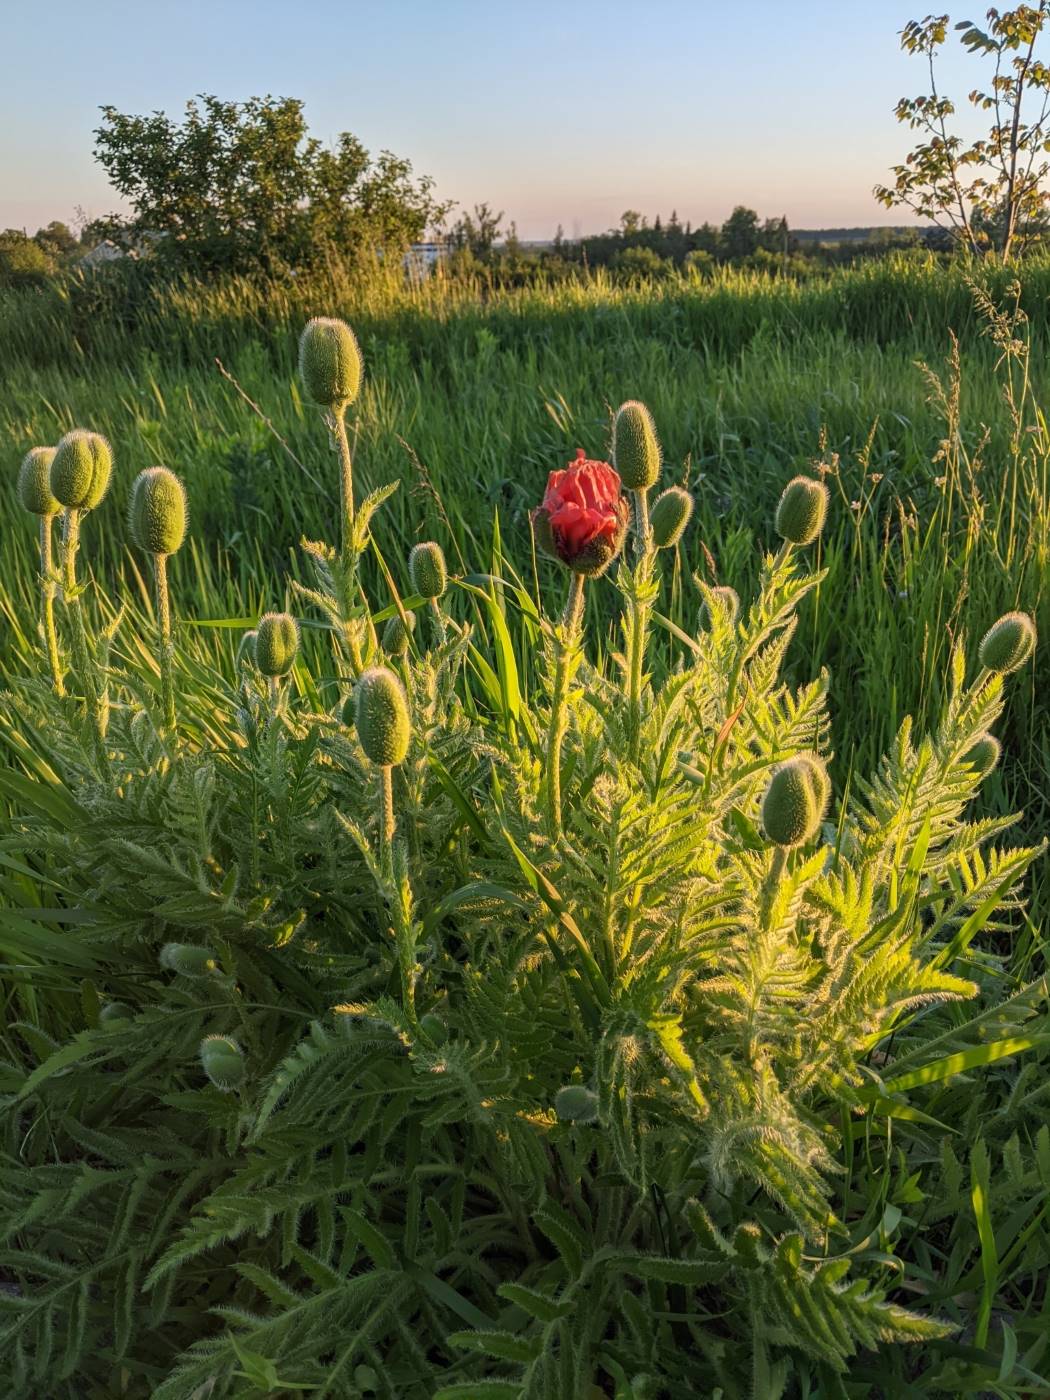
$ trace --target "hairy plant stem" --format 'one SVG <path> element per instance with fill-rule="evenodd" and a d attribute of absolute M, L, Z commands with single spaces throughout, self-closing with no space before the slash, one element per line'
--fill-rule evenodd
<path fill-rule="evenodd" d="M 651 531 L 648 506 L 648 498 L 649 488 L 642 488 L 631 492 L 635 510 L 635 553 L 640 559 L 649 551 Z"/>
<path fill-rule="evenodd" d="M 62 570 L 63 578 L 63 599 L 72 630 L 72 644 L 75 667 L 83 689 L 86 709 L 93 733 L 96 751 L 101 763 L 105 766 L 106 758 L 104 741 L 105 725 L 100 700 L 94 661 L 90 653 L 82 606 L 76 579 L 76 557 L 79 547 L 79 535 L 82 512 L 75 508 L 67 508 L 64 513 Z"/>
<path fill-rule="evenodd" d="M 155 577 L 157 614 L 160 637 L 159 657 L 162 702 L 165 727 L 174 733 L 176 724 L 173 667 L 173 646 L 170 601 L 167 572 L 167 555 L 159 554 L 153 556 Z"/>
<path fill-rule="evenodd" d="M 396 824 L 393 800 L 392 768 L 389 764 L 379 768 L 380 808 L 381 864 L 386 879 L 393 880 L 393 844 L 396 832 Z"/>
<path fill-rule="evenodd" d="M 352 460 L 345 419 L 347 404 L 333 406 L 331 413 L 331 423 L 340 459 L 340 498 L 342 533 L 342 551 L 344 559 L 348 559 L 352 543 L 355 517 Z"/>
<path fill-rule="evenodd" d="M 52 516 L 40 516 L 40 578 L 42 613 L 42 625 L 54 689 L 58 697 L 65 694 L 62 675 L 54 613 L 54 602 L 56 587 L 53 571 L 52 546 Z"/>
<path fill-rule="evenodd" d="M 637 761 L 640 743 L 642 678 L 647 642 L 647 631 L 650 607 L 639 599 L 639 586 L 647 590 L 652 574 L 655 552 L 652 548 L 648 506 L 648 487 L 633 491 L 635 534 L 635 551 L 638 558 L 632 607 L 631 643 L 628 665 L 629 707 L 629 751 L 632 761 Z"/>
<path fill-rule="evenodd" d="M 548 731 L 546 789 L 547 820 L 551 836 L 556 839 L 561 833 L 561 751 L 567 727 L 569 671 L 571 658 L 576 646 L 582 618 L 584 592 L 584 575 L 573 573 L 557 640 L 558 651 L 551 711 Z"/>

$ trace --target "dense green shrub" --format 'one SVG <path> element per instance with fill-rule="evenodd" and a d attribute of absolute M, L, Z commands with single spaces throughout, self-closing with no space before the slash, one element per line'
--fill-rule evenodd
<path fill-rule="evenodd" d="M 556 558 L 564 606 L 553 613 L 511 573 L 449 577 L 442 551 L 428 541 L 378 603 L 365 597 L 361 564 L 389 486 L 356 500 L 344 405 L 322 411 L 340 454 L 340 545 L 302 541 L 316 578 L 292 588 L 298 619 L 268 613 L 238 657 L 235 686 L 207 662 L 157 584 L 157 624 L 93 598 L 94 629 L 66 529 L 62 574 L 41 573 L 42 592 L 60 585 L 76 667 L 23 681 L 4 700 L 1 734 L 17 765 L 0 770 L 0 791 L 19 813 L 5 850 L 23 898 L 3 918 L 17 1053 L 2 1067 L 0 1368 L 12 1396 L 152 1395 L 164 1400 L 277 1393 L 397 1398 L 907 1394 L 986 1375 L 992 1294 L 960 1279 L 949 1232 L 970 1192 L 953 1144 L 973 1072 L 1029 1049 L 1041 986 L 1002 989 L 999 945 L 1019 919 L 1021 880 L 1038 851 L 1000 846 L 1008 822 L 972 813 L 986 764 L 972 757 L 1003 710 L 1005 679 L 954 648 L 940 723 L 921 739 L 907 721 L 871 779 L 838 771 L 828 752 L 827 674 L 794 689 L 780 677 L 801 601 L 820 581 L 791 536 L 812 542 L 821 525 L 796 519 L 798 482 L 779 513 L 784 540 L 750 600 L 697 580 L 702 626 L 692 636 L 658 612 L 660 572 L 676 555 L 656 548 L 648 527 L 648 479 L 632 491 L 633 531 L 615 470 L 584 457 L 550 478 L 535 533 Z M 1050 1133 L 1010 1137 L 1005 1190 L 1036 1212 L 1050 1185 Z M 586 593 L 619 595 L 618 637 L 588 633 Z M 967 1135 L 975 1203 L 992 1194 L 987 1153 Z M 1017 1268 L 1045 1270 L 1045 1240 L 1019 1233 Z M 540 655 L 531 690 L 515 661 L 515 635 Z"/>

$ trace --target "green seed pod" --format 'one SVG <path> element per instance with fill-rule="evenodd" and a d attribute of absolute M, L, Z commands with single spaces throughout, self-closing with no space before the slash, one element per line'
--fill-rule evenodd
<path fill-rule="evenodd" d="M 563 1122 L 589 1124 L 597 1121 L 598 1111 L 598 1096 L 590 1089 L 582 1085 L 575 1084 L 564 1086 L 558 1090 L 554 1101 L 555 1111 L 559 1120 Z"/>
<path fill-rule="evenodd" d="M 419 1024 L 420 1028 L 433 1043 L 439 1046 L 444 1045 L 448 1039 L 448 1029 L 442 1018 L 433 1012 L 424 1014 L 420 1019 Z"/>
<path fill-rule="evenodd" d="M 623 487 L 629 490 L 643 490 L 653 486 L 659 477 L 661 466 L 661 451 L 652 416 L 644 404 L 636 401 L 628 401 L 621 405 L 615 416 L 613 428 L 613 464 L 620 476 Z"/>
<path fill-rule="evenodd" d="M 731 586 L 712 586 L 709 591 L 714 602 L 714 606 L 724 612 L 727 623 L 730 627 L 734 626 L 740 614 L 740 600 L 736 591 Z M 707 598 L 701 604 L 699 616 L 699 629 L 711 629 L 711 612 Z"/>
<path fill-rule="evenodd" d="M 259 621 L 255 643 L 255 662 L 260 672 L 267 677 L 279 677 L 288 673 L 294 663 L 299 643 L 299 631 L 297 621 L 288 613 L 266 613 Z"/>
<path fill-rule="evenodd" d="M 416 627 L 415 612 L 408 611 L 403 621 L 400 615 L 395 615 L 387 621 L 383 634 L 383 648 L 389 657 L 402 657 L 407 654 L 410 638 Z"/>
<path fill-rule="evenodd" d="M 161 967 L 188 977 L 203 977 L 218 971 L 218 965 L 209 950 L 200 946 L 174 943 L 167 943 L 161 948 L 159 959 Z"/>
<path fill-rule="evenodd" d="M 414 546 L 410 553 L 408 562 L 410 577 L 414 591 L 423 598 L 440 599 L 447 589 L 447 568 L 444 554 L 440 546 L 433 542 L 422 542 Z"/>
<path fill-rule="evenodd" d="M 50 487 L 53 494 L 63 506 L 73 509 L 91 510 L 97 507 L 105 495 L 109 485 L 112 471 L 112 455 L 109 443 L 103 436 L 83 429 L 76 429 L 65 435 L 58 444 L 51 464 Z"/>
<path fill-rule="evenodd" d="M 824 483 L 799 475 L 788 483 L 782 494 L 776 511 L 775 526 L 778 534 L 786 541 L 798 546 L 807 546 L 819 536 L 825 523 L 829 499 L 828 489 Z"/>
<path fill-rule="evenodd" d="M 341 320 L 330 318 L 314 318 L 307 325 L 301 335 L 299 350 L 300 375 L 308 396 L 316 403 L 324 407 L 343 408 L 357 398 L 361 384 L 363 364 L 360 348 L 351 328 Z"/>
<path fill-rule="evenodd" d="M 242 1083 L 245 1075 L 245 1064 L 243 1052 L 233 1037 L 222 1035 L 209 1035 L 202 1042 L 200 1048 L 201 1063 L 208 1078 L 216 1088 L 224 1092 L 230 1092 Z"/>
<path fill-rule="evenodd" d="M 41 517 L 51 517 L 62 508 L 51 490 L 50 471 L 56 449 L 48 447 L 35 447 L 30 450 L 23 459 L 19 473 L 18 486 L 21 502 L 26 510 Z"/>
<path fill-rule="evenodd" d="M 963 756 L 963 761 L 971 766 L 979 776 L 984 777 L 991 773 L 998 764 L 1001 753 L 1001 745 L 998 739 L 990 733 L 985 733 L 976 742 Z"/>
<path fill-rule="evenodd" d="M 1003 674 L 1008 674 L 1022 667 L 1030 657 L 1036 645 L 1036 629 L 1032 620 L 1025 612 L 1013 611 L 1001 616 L 986 633 L 980 645 L 979 658 L 983 668 Z"/>
<path fill-rule="evenodd" d="M 255 649 L 257 638 L 257 629 L 251 629 L 244 633 L 238 646 L 235 662 L 238 671 L 243 667 L 252 667 L 256 666 Z"/>
<path fill-rule="evenodd" d="M 657 548 L 667 548 L 676 545 L 682 536 L 690 520 L 694 506 L 693 497 L 682 488 L 676 486 L 667 489 L 658 496 L 651 510 L 650 523 L 653 542 Z"/>
<path fill-rule="evenodd" d="M 174 554 L 181 546 L 185 537 L 187 525 L 187 502 L 185 489 L 181 481 L 173 472 L 162 466 L 155 466 L 139 473 L 133 484 L 129 509 L 129 528 L 135 544 L 144 551 L 156 556 Z"/>
<path fill-rule="evenodd" d="M 356 710 L 355 715 L 357 733 L 362 747 L 368 759 L 379 767 L 396 766 L 403 762 L 408 750 L 411 733 L 411 725 L 406 694 L 400 680 L 388 669 L 374 666 L 362 674 L 355 689 Z"/>
<path fill-rule="evenodd" d="M 779 846 L 788 848 L 804 844 L 814 836 L 820 823 L 821 815 L 811 762 L 807 757 L 796 757 L 778 766 L 773 772 L 761 804 L 762 825 L 769 839 Z"/>
<path fill-rule="evenodd" d="M 105 1003 L 99 1010 L 99 1025 L 109 1025 L 122 1022 L 133 1018 L 134 1014 L 133 1010 L 124 1003 L 114 1001 Z"/>

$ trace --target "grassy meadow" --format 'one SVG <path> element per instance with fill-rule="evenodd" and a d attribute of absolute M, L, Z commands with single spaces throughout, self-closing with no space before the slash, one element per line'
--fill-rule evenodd
<path fill-rule="evenodd" d="M 282 603 L 285 576 L 302 574 L 298 538 L 330 536 L 335 513 L 334 473 L 317 446 L 316 411 L 301 401 L 295 374 L 296 336 L 310 314 L 336 314 L 354 324 L 365 352 L 366 382 L 353 424 L 358 480 L 369 488 L 397 479 L 403 486 L 385 509 L 377 545 L 393 563 L 419 538 L 438 538 L 460 570 L 492 559 L 495 521 L 499 546 L 522 575 L 534 576 L 528 519 L 549 472 L 582 448 L 606 456 L 611 409 L 628 396 L 643 399 L 656 417 L 670 477 L 695 488 L 698 510 L 664 614 L 691 631 L 697 607 L 690 572 L 748 590 L 772 535 L 772 511 L 785 479 L 819 458 L 830 467 L 834 501 L 823 548 L 829 578 L 808 606 L 792 653 L 800 674 L 830 667 L 838 772 L 871 766 L 908 712 L 921 720 L 937 701 L 951 637 L 963 628 L 974 638 L 1007 607 L 1028 608 L 1048 630 L 1049 440 L 1040 405 L 1050 397 L 1047 362 L 1050 262 L 1025 265 L 1018 292 L 1008 271 L 985 269 L 974 286 L 963 268 L 911 257 L 866 264 L 801 283 L 727 271 L 715 279 L 621 286 L 601 279 L 517 290 L 433 279 L 413 286 L 379 268 L 355 280 L 337 272 L 312 285 L 137 288 L 99 278 L 63 291 L 0 297 L 0 440 L 13 488 L 2 498 L 4 667 L 25 668 L 32 636 L 35 535 L 14 499 L 13 478 L 23 452 L 79 424 L 106 433 L 116 450 L 115 487 L 85 532 L 84 563 L 105 583 L 124 570 L 143 592 L 119 522 L 134 473 L 159 461 L 184 475 L 193 513 L 190 546 L 172 566 L 180 609 L 187 620 L 249 615 Z M 1044 669 L 1024 673 L 1003 734 L 1010 759 L 987 785 L 996 809 L 1026 811 L 1026 835 L 1047 829 L 1050 756 Z M 1037 872 L 1033 923 L 1045 926 L 1050 889 Z M 193 630 L 194 644 L 233 651 L 227 635 Z"/>

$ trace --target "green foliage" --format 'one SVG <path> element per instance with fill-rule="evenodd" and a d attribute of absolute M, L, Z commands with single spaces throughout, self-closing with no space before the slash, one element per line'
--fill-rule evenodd
<path fill-rule="evenodd" d="M 24 289 L 45 287 L 58 270 L 54 256 L 48 249 L 18 230 L 5 230 L 0 235 L 0 288 Z"/>
<path fill-rule="evenodd" d="M 1038 1341 L 1011 1359 L 988 1330 L 998 1268 L 1037 1290 L 1046 1269 L 1045 1203 L 1050 1153 L 1040 1088 L 1023 1059 L 1046 1042 L 1044 985 L 1006 979 L 1003 949 L 1024 925 L 1022 882 L 1039 849 L 1001 845 L 1008 820 L 972 816 L 982 777 L 968 757 L 1003 711 L 1004 677 L 984 670 L 968 681 L 965 646 L 955 645 L 931 734 L 903 722 L 870 780 L 853 771 L 809 849 L 775 849 L 762 833 L 763 797 L 780 766 L 829 749 L 828 675 L 797 684 L 784 673 L 801 606 L 823 586 L 790 549 L 767 555 L 743 609 L 705 585 L 706 628 L 646 630 L 662 585 L 653 551 L 636 551 L 590 590 L 621 613 L 617 630 L 579 626 L 579 580 L 559 623 L 493 545 L 494 569 L 450 581 L 434 625 L 399 662 L 398 698 L 413 717 L 379 805 L 369 736 L 336 720 L 346 693 L 369 693 L 379 625 L 398 612 L 392 572 L 380 589 L 362 565 L 382 541 L 381 491 L 359 503 L 343 550 L 305 542 L 312 581 L 295 580 L 308 627 L 282 702 L 253 667 L 234 668 L 232 626 L 186 628 L 175 661 L 179 724 L 163 719 L 152 655 L 133 602 L 108 669 L 114 704 L 100 745 L 80 695 L 22 675 L 3 699 L 1 790 L 15 817 L 0 850 L 9 1017 L 0 1072 L 0 1367 L 11 1395 L 71 1400 L 93 1390 L 168 1400 L 278 1392 L 405 1399 L 761 1393 L 967 1393 L 994 1381 L 1045 1387 Z M 980 1085 L 1009 1075 L 1005 1105 L 976 1149 Z M 559 719 L 560 822 L 550 821 L 551 725 Z M 802 761 L 817 807 L 826 805 L 821 763 Z"/>

